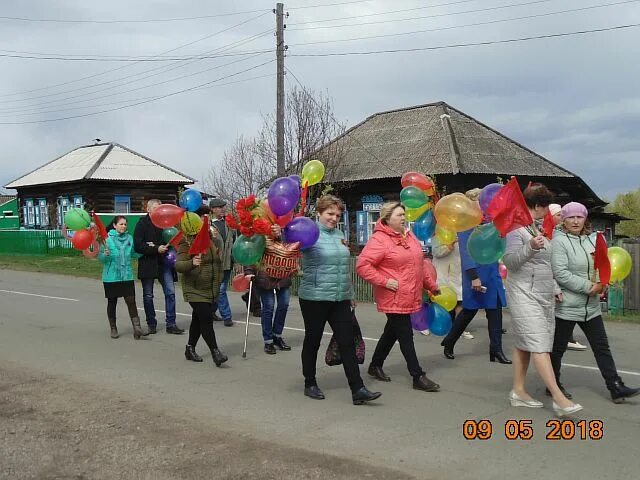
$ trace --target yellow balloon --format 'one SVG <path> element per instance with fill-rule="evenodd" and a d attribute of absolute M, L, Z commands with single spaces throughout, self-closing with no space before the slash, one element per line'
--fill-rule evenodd
<path fill-rule="evenodd" d="M 438 225 L 437 224 L 435 232 L 435 236 L 439 242 L 443 245 L 451 245 L 457 240 L 457 236 L 456 232 L 451 231 L 444 228 Z"/>
<path fill-rule="evenodd" d="M 445 285 L 439 286 L 440 294 L 432 297 L 432 300 L 436 303 L 440 305 L 448 311 L 452 311 L 456 307 L 457 303 L 457 296 L 455 291 L 452 287 Z"/>
<path fill-rule="evenodd" d="M 302 186 L 304 187 L 306 182 L 310 186 L 317 184 L 323 180 L 325 173 L 325 168 L 322 162 L 318 160 L 311 160 L 304 165 L 302 172 Z"/>
<path fill-rule="evenodd" d="M 435 206 L 434 213 L 438 224 L 445 229 L 455 232 L 462 232 L 470 229 L 480 224 L 482 220 L 482 212 L 478 204 L 471 200 L 461 193 L 453 193 L 442 198 Z"/>
<path fill-rule="evenodd" d="M 431 208 L 429 203 L 427 203 L 422 206 L 417 208 L 405 208 L 405 216 L 408 221 L 415 221 L 427 211 Z"/>
<path fill-rule="evenodd" d="M 180 229 L 187 235 L 196 235 L 200 230 L 202 226 L 203 222 L 201 218 L 197 214 L 193 212 L 185 212 L 182 217 L 180 221 Z"/>
<path fill-rule="evenodd" d="M 610 247 L 608 250 L 608 256 L 611 266 L 611 277 L 610 281 L 613 283 L 623 281 L 631 273 L 633 262 L 630 254 L 624 249 L 620 247 Z"/>

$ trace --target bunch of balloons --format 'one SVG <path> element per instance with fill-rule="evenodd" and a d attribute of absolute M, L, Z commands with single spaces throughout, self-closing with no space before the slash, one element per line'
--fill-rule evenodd
<path fill-rule="evenodd" d="M 437 222 L 440 227 L 448 231 L 459 233 L 470 229 L 480 224 L 483 216 L 478 204 L 461 193 L 454 193 L 441 198 L 436 205 L 434 211 Z"/>
<path fill-rule="evenodd" d="M 418 331 L 430 330 L 432 334 L 439 336 L 444 336 L 448 334 L 452 326 L 451 314 L 443 307 L 436 303 L 424 303 L 420 311 L 410 314 L 411 323 L 413 328 Z"/>
<path fill-rule="evenodd" d="M 64 216 L 64 225 L 62 229 L 62 235 L 70 241 L 75 249 L 82 251 L 85 257 L 92 258 L 98 255 L 99 249 L 98 235 L 90 215 L 86 210 L 79 208 L 73 208 L 66 212 Z M 72 229 L 73 233 L 67 232 Z"/>
<path fill-rule="evenodd" d="M 418 172 L 406 172 L 401 179 L 401 184 L 403 188 L 400 194 L 400 199 L 406 210 L 406 219 L 411 222 L 414 222 L 412 229 L 415 236 L 422 241 L 426 241 L 434 235 L 436 227 L 436 221 L 432 210 L 433 204 L 429 196 L 434 195 L 434 183 L 430 178 Z"/>

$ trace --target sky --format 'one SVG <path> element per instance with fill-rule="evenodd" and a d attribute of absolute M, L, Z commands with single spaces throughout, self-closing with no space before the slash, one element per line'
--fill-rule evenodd
<path fill-rule="evenodd" d="M 640 94 L 638 88 L 640 26 L 581 35 L 466 47 L 363 55 L 308 56 L 304 55 L 415 49 L 497 41 L 640 24 L 640 0 L 371 0 L 367 1 L 301 0 L 285 3 L 287 56 L 286 65 L 305 87 L 328 94 L 334 102 L 335 117 L 350 127 L 377 112 L 442 100 L 494 128 L 583 178 L 601 198 L 612 201 L 617 194 L 640 188 Z M 263 115 L 275 110 L 275 3 L 259 0 L 236 2 L 209 2 L 181 0 L 87 2 L 78 0 L 29 0 L 1 3 L 0 17 L 0 186 L 81 145 L 92 144 L 95 138 L 117 142 L 197 179 L 202 179 L 240 135 L 251 137 L 259 131 Z M 54 56 L 84 60 L 46 60 L 14 56 Z M 286 88 L 297 82 L 288 74 Z"/>

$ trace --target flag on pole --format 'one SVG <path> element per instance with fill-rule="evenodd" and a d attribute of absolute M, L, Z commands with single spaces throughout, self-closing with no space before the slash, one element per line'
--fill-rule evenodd
<path fill-rule="evenodd" d="M 503 238 L 510 232 L 518 228 L 527 226 L 533 224 L 533 219 L 526 204 L 518 183 L 516 177 L 512 177 L 510 181 L 495 195 L 488 207 L 486 213 L 491 217 L 496 228 Z"/>

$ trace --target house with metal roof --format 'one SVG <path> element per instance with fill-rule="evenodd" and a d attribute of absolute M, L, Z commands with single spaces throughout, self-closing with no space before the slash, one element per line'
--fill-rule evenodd
<path fill-rule="evenodd" d="M 146 202 L 152 198 L 157 198 L 166 203 L 176 203 L 181 189 L 195 182 L 193 178 L 164 165 L 118 143 L 98 143 L 79 147 L 47 163 L 7 184 L 4 188 L 17 190 L 21 226 L 25 228 L 59 228 L 62 224 L 65 212 L 71 208 L 80 207 L 102 213 L 142 213 L 146 211 Z"/>
<path fill-rule="evenodd" d="M 450 106 L 443 101 L 373 114 L 331 142 L 311 156 L 334 166 L 327 170 L 325 181 L 330 183 L 345 200 L 350 213 L 344 227 L 348 230 L 352 229 L 351 242 L 362 245 L 367 241 L 378 218 L 381 202 L 399 198 L 401 176 L 407 171 L 419 171 L 435 179 L 440 195 L 464 191 L 517 176 L 523 188 L 531 181 L 546 184 L 555 194 L 559 204 L 577 200 L 589 207 L 595 228 L 609 231 L 611 239 L 617 218 L 602 211 L 606 204 L 582 179 L 573 173 L 467 114 Z M 338 151 L 340 158 L 330 158 Z"/>

